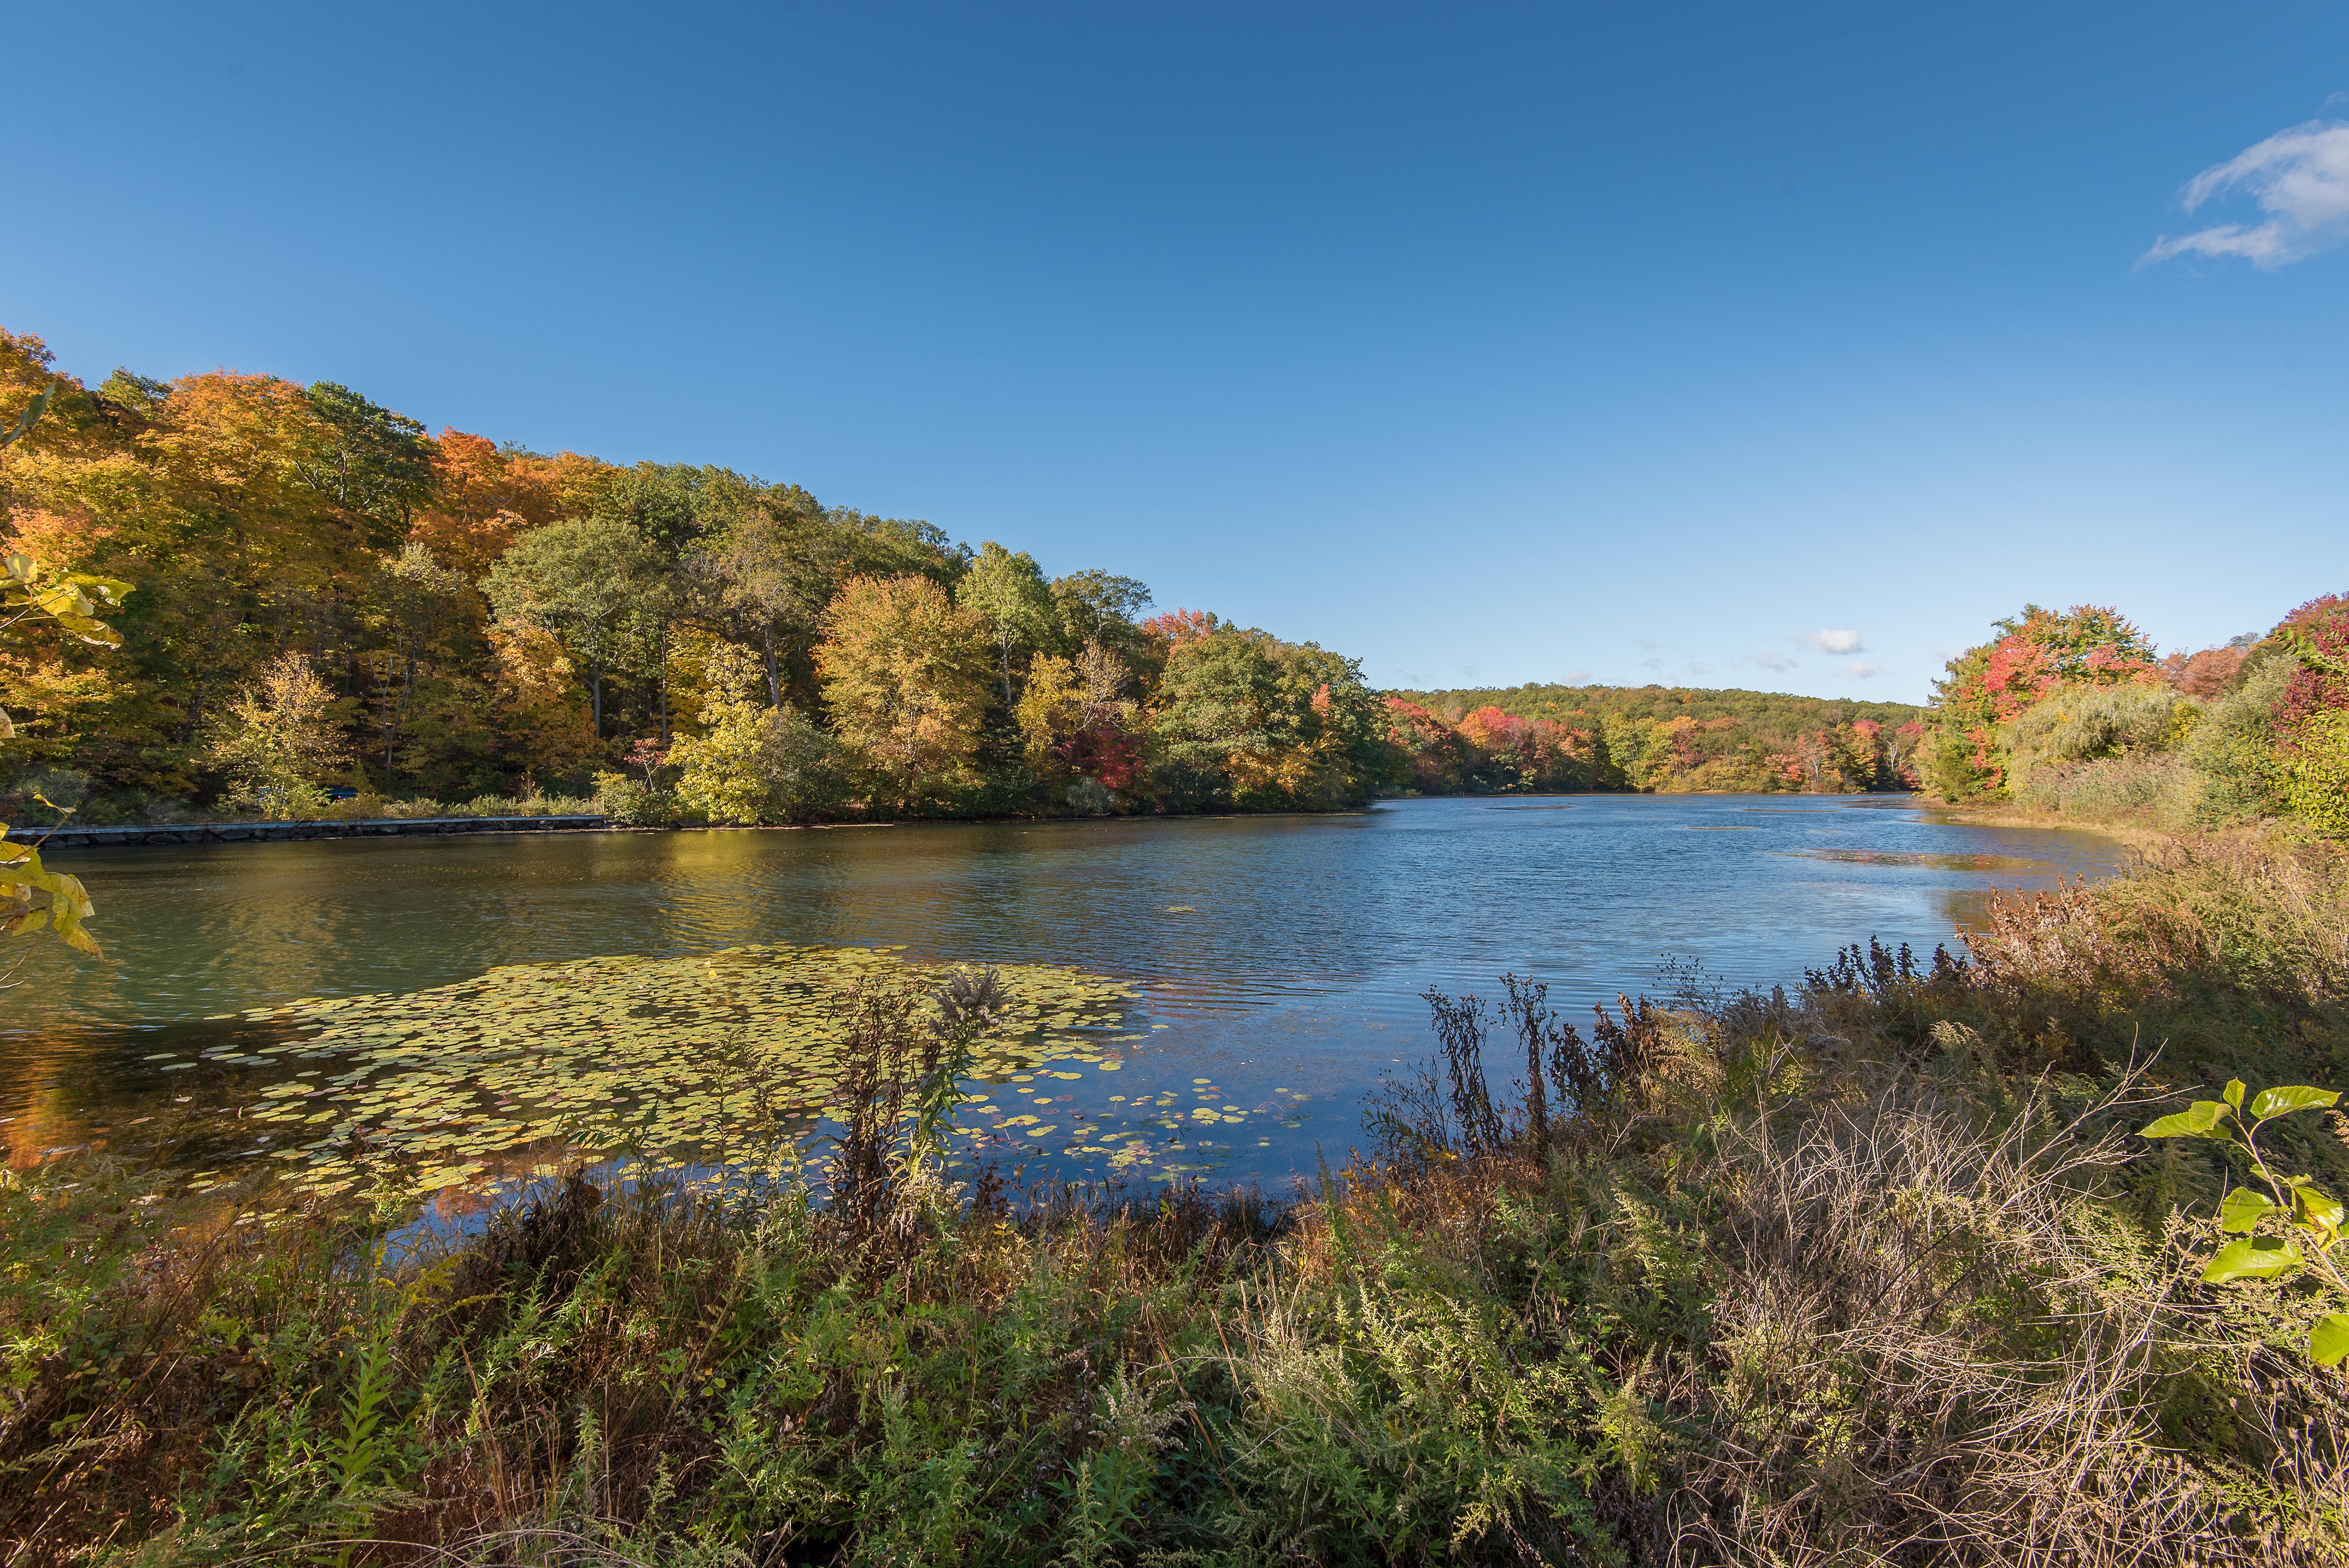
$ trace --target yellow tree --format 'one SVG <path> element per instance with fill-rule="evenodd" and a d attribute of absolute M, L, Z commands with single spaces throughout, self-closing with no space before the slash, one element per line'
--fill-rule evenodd
<path fill-rule="evenodd" d="M 99 608 L 117 609 L 129 584 L 79 574 L 46 575 L 30 557 L 12 554 L 0 562 L 0 645 L 11 640 L 8 634 L 29 623 L 49 624 L 79 640 L 102 646 L 119 645 L 119 635 L 95 616 Z M 0 922 L 11 935 L 22 936 L 47 927 L 74 949 L 95 955 L 99 948 L 80 923 L 96 912 L 78 878 L 45 869 L 36 845 L 8 844 L 6 825 L 0 823 Z M 0 435 L 0 449 L 14 445 L 35 425 L 55 397 L 55 383 L 31 401 L 12 428 Z M 19 954 L 0 975 L 0 985 L 11 984 L 22 960 Z M 0 740 L 14 738 L 14 727 L 5 712 L 0 710 Z"/>
<path fill-rule="evenodd" d="M 1072 749 L 1071 741 L 1109 729 L 1123 733 L 1129 726 L 1136 706 L 1125 695 L 1133 684 L 1132 675 L 1123 662 L 1095 641 L 1087 641 L 1073 660 L 1043 654 L 1032 662 L 1016 712 L 1030 763 L 1044 778 L 1066 771 L 1079 760 L 1062 754 Z"/>
<path fill-rule="evenodd" d="M 227 722 L 222 725 L 210 750 L 212 758 L 231 778 L 231 799 L 283 818 L 323 808 L 327 799 L 321 783 L 348 766 L 350 755 L 335 712 L 335 696 L 301 653 L 286 653 L 262 668 L 257 681 L 232 700 Z"/>
<path fill-rule="evenodd" d="M 823 617 L 824 639 L 815 653 L 823 694 L 837 736 L 862 757 L 874 779 L 876 804 L 899 807 L 966 776 L 989 697 L 988 625 L 978 614 L 957 607 L 945 588 L 927 577 L 854 577 L 845 583 Z"/>

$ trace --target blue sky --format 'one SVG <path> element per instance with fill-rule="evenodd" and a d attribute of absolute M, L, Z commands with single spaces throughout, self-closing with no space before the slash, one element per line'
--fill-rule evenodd
<path fill-rule="evenodd" d="M 0 325 L 39 333 L 75 375 L 230 368 L 343 381 L 429 424 L 617 459 L 709 460 L 1033 552 L 1052 572 L 1098 565 L 1143 577 L 1159 597 L 1355 654 L 1381 686 L 1657 680 L 1918 700 L 1946 657 L 2025 602 L 2116 603 L 2167 648 L 2221 641 L 2349 583 L 2343 516 L 2349 210 L 2349 15 L 2338 5 L 832 5 L 749 8 L 17 6 L 11 15 Z"/>

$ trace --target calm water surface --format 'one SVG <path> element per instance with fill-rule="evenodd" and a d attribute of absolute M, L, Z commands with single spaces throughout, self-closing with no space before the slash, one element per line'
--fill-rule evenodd
<path fill-rule="evenodd" d="M 2111 870 L 2119 847 L 2091 833 L 1959 827 L 1877 797 L 1593 797 L 1394 801 L 1362 815 L 326 842 L 78 851 L 57 856 L 93 887 L 108 961 L 77 966 L 46 956 L 29 985 L 0 995 L 0 1127 L 15 1160 L 90 1137 L 134 1147 L 140 1117 L 193 1091 L 144 1062 L 233 1027 L 203 1017 L 303 997 L 432 987 L 503 965 L 624 953 L 692 954 L 747 943 L 903 945 L 914 959 L 1072 964 L 1141 985 L 1153 1033 L 1118 1086 L 1140 1092 L 1206 1078 L 1243 1104 L 1283 1089 L 1310 1096 L 1303 1109 L 1219 1156 L 1221 1173 L 1278 1179 L 1354 1141 L 1362 1098 L 1385 1070 L 1425 1052 L 1424 989 L 1496 991 L 1503 971 L 1544 980 L 1576 1009 L 1655 985 L 1661 961 L 1692 959 L 1733 985 L 1783 983 L 1870 934 L 1930 954 L 1992 887 L 2037 887 Z"/>

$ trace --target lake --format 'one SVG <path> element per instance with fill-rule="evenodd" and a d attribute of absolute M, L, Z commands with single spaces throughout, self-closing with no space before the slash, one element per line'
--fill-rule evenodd
<path fill-rule="evenodd" d="M 1066 965 L 1130 984 L 1136 996 L 1117 1078 L 1021 1083 L 1030 1123 L 1081 1127 L 1091 1154 L 1022 1145 L 1041 1169 L 1096 1174 L 1115 1137 L 1158 1171 L 1280 1181 L 1356 1141 L 1364 1094 L 1426 1050 L 1424 989 L 1497 994 L 1504 971 L 1544 981 L 1572 1013 L 1657 985 L 1660 964 L 1675 959 L 1732 985 L 1783 984 L 1870 935 L 1930 954 L 1994 887 L 2039 887 L 2112 870 L 2120 847 L 2093 833 L 1955 826 L 1887 797 L 1583 796 L 1398 800 L 1361 814 L 365 841 L 64 852 L 56 861 L 92 887 L 107 960 L 77 965 L 44 951 L 0 1013 L 0 1132 L 16 1162 L 92 1140 L 140 1157 L 216 1163 L 236 1140 L 189 1133 L 193 1115 L 227 1116 L 284 1075 L 249 1045 L 258 1011 L 297 1000 L 440 987 L 501 966 L 618 954 L 696 954 L 755 943 L 895 948 L 912 960 Z"/>

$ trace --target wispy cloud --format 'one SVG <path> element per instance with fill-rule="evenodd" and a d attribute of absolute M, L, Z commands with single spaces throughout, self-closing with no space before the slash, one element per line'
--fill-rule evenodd
<path fill-rule="evenodd" d="M 2160 237 L 2140 261 L 2141 264 L 2187 254 L 2241 257 L 2266 270 L 2305 258 L 2349 237 L 2349 123 L 2315 119 L 2268 138 L 2229 160 L 2200 172 L 2181 191 L 2181 207 L 2189 214 L 2215 197 L 2239 189 L 2251 195 L 2267 217 L 2259 224 L 2221 223 L 2175 238 Z"/>
<path fill-rule="evenodd" d="M 1640 637 L 1633 639 L 1635 645 L 1643 649 L 1653 650 L 1661 646 L 1660 642 L 1650 638 Z"/>
<path fill-rule="evenodd" d="M 1664 665 L 1664 661 L 1658 657 L 1651 657 L 1639 662 L 1639 667 L 1649 669 L 1654 671 L 1661 671 Z"/>
<path fill-rule="evenodd" d="M 1848 679 L 1868 679 L 1889 673 L 1881 667 L 1858 660 L 1852 660 L 1839 666 L 1837 671 L 1837 675 Z"/>
<path fill-rule="evenodd" d="M 1844 656 L 1864 651 L 1861 634 L 1855 630 L 1824 630 L 1802 634 L 1796 639 L 1823 653 Z"/>
<path fill-rule="evenodd" d="M 1562 685 L 1578 686 L 1588 684 L 1592 676 L 1592 672 L 1586 668 L 1578 668 L 1568 672 L 1563 677 Z"/>
<path fill-rule="evenodd" d="M 1752 656 L 1750 662 L 1762 668 L 1775 673 L 1785 673 L 1799 667 L 1799 662 L 1790 656 L 1772 652 L 1765 652 Z"/>

